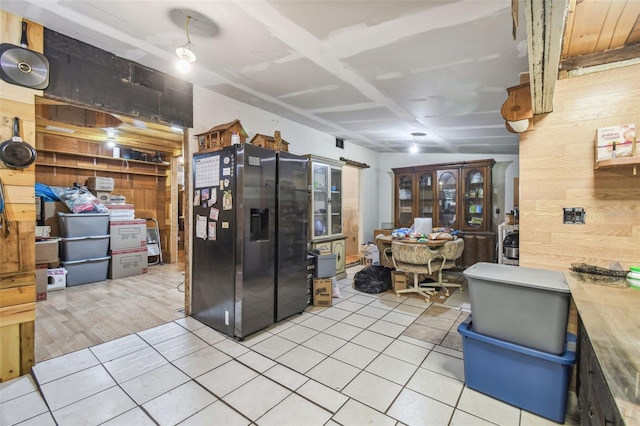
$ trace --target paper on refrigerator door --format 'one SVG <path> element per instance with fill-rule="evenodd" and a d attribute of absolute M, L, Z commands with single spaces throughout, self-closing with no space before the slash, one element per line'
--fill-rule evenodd
<path fill-rule="evenodd" d="M 207 218 L 208 217 L 204 216 L 197 215 L 196 220 L 196 238 L 208 239 L 207 238 Z"/>
<path fill-rule="evenodd" d="M 213 156 L 209 157 L 199 158 L 195 160 L 195 188 L 209 187 L 218 186 L 220 183 L 220 156 Z"/>

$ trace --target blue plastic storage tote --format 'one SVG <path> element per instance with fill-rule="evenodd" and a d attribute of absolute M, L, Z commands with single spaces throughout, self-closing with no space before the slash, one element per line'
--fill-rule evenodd
<path fill-rule="evenodd" d="M 560 423 L 564 422 L 565 418 L 569 385 L 572 368 L 576 360 L 575 355 L 576 335 L 567 333 L 567 344 L 563 354 L 555 355 L 511 343 L 480 334 L 472 330 L 470 318 L 458 326 L 458 332 L 463 336 L 463 354 L 466 386 L 525 410 Z"/>

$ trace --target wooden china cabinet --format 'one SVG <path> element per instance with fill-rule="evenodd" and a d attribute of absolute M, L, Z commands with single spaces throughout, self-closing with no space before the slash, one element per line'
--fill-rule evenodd
<path fill-rule="evenodd" d="M 431 218 L 434 227 L 447 227 L 457 229 L 466 243 L 461 262 L 464 268 L 481 261 L 488 262 L 495 262 L 495 248 L 496 236 L 492 229 L 491 199 L 492 189 L 492 168 L 496 161 L 492 159 L 465 162 L 445 163 L 397 168 L 392 169 L 395 175 L 394 196 L 394 224 L 396 228 L 412 226 L 415 218 Z"/>

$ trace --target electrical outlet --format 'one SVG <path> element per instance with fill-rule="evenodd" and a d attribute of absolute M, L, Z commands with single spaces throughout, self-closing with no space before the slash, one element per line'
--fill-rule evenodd
<path fill-rule="evenodd" d="M 500 213 L 500 208 L 496 208 L 495 211 L 495 212 L 498 216 Z"/>
<path fill-rule="evenodd" d="M 576 207 L 574 208 L 563 208 L 563 224 L 585 224 L 586 213 L 583 207 Z"/>

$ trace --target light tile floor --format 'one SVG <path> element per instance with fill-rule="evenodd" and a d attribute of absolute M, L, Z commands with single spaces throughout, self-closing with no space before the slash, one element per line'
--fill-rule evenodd
<path fill-rule="evenodd" d="M 470 311 L 468 292 L 455 291 L 444 303 L 426 303 L 419 297 L 397 297 L 391 292 L 373 295 L 362 293 L 352 288 L 353 275 L 359 268 L 349 268 L 349 277 L 338 282 L 342 296 L 329 308 L 309 307 L 306 311 L 240 342 L 231 339 L 189 317 L 184 318 L 122 338 L 38 363 L 29 375 L 0 384 L 0 425 L 99 425 L 272 425 L 276 426 L 351 425 L 550 425 L 554 423 L 467 388 L 464 383 L 462 340 L 456 329 Z M 575 393 L 570 392 L 568 413 L 565 424 L 578 425 Z"/>

